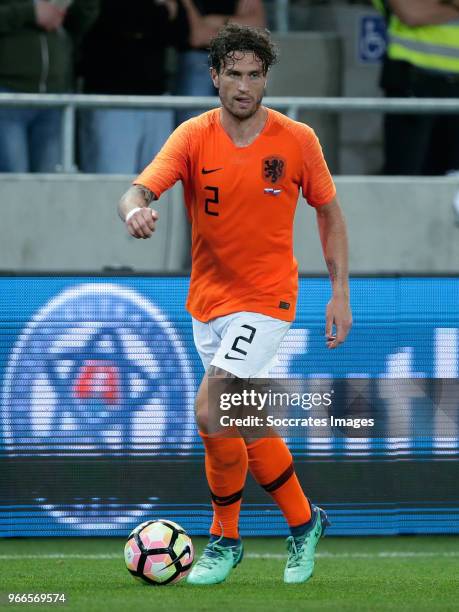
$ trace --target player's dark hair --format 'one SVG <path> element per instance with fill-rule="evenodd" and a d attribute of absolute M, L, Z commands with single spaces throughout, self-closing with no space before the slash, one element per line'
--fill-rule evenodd
<path fill-rule="evenodd" d="M 278 55 L 277 48 L 271 40 L 269 30 L 231 23 L 223 27 L 214 38 L 210 42 L 209 64 L 218 72 L 227 64 L 235 61 L 237 53 L 244 52 L 251 52 L 262 61 L 263 74 L 266 74 L 269 68 L 277 61 Z"/>

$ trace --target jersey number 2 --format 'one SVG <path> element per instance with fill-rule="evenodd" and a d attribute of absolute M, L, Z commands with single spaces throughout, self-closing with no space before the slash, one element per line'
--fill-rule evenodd
<path fill-rule="evenodd" d="M 245 324 L 240 327 L 242 327 L 249 330 L 250 334 L 248 338 L 244 336 L 237 336 L 234 340 L 230 351 L 234 351 L 247 357 L 247 351 L 237 346 L 239 342 L 245 342 L 251 344 L 254 338 L 257 329 L 249 325 Z M 242 358 L 235 357 L 231 357 L 228 352 L 225 356 L 226 359 L 238 360 L 242 360 Z"/>
<path fill-rule="evenodd" d="M 219 204 L 219 187 L 207 186 L 204 189 L 212 193 L 213 197 L 209 197 L 205 199 L 205 212 L 209 215 L 215 216 L 219 216 L 219 212 L 216 210 L 211 210 L 209 205 L 215 205 Z"/>

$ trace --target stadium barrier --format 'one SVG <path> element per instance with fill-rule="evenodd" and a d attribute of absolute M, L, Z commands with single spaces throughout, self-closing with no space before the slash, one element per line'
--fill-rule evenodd
<path fill-rule="evenodd" d="M 0 269 L 14 271 L 96 271 L 125 268 L 148 273 L 184 273 L 190 269 L 190 234 L 180 185 L 165 193 L 155 205 L 160 215 L 158 230 L 150 241 L 136 240 L 128 235 L 116 212 L 117 202 L 132 180 L 132 176 L 70 174 L 36 175 L 2 174 L 0 178 L 2 221 L 0 225 L 0 243 L 2 247 Z M 337 177 L 336 181 L 339 197 L 345 211 L 350 235 L 350 273 L 388 274 L 457 273 L 459 257 L 459 231 L 452 203 L 459 186 L 459 178 L 449 177 L 427 178 L 367 177 Z M 326 269 L 318 236 L 314 210 L 300 198 L 295 219 L 295 252 L 301 273 L 325 273 Z"/>
<path fill-rule="evenodd" d="M 160 212 L 161 231 L 157 231 L 146 247 L 145 241 L 133 239 L 127 232 L 117 213 L 117 202 L 130 185 L 131 176 L 69 174 L 36 175 L 30 174 L 2 174 L 0 178 L 0 196 L 3 218 L 0 227 L 1 258 L 0 269 L 16 271 L 97 270 L 127 268 L 159 273 L 182 272 L 189 269 L 189 229 L 183 204 L 181 184 L 165 193 L 156 207 Z M 17 227 L 18 221 L 22 227 L 20 232 Z"/>

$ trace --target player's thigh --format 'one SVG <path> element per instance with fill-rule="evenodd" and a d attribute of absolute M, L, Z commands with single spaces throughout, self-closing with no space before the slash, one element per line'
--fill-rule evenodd
<path fill-rule="evenodd" d="M 195 415 L 199 430 L 207 434 L 209 421 L 209 410 L 214 409 L 209 403 L 209 375 L 213 377 L 221 377 L 234 379 L 234 375 L 215 366 L 210 366 L 211 362 L 220 346 L 221 340 L 221 336 L 216 332 L 215 325 L 215 321 L 204 323 L 193 318 L 192 322 L 193 326 L 193 336 L 196 349 L 201 359 L 205 373 L 202 380 L 195 399 Z"/>
<path fill-rule="evenodd" d="M 207 432 L 206 424 L 208 416 L 208 382 L 207 371 L 214 356 L 219 346 L 220 340 L 213 328 L 211 322 L 201 322 L 193 317 L 192 322 L 194 344 L 201 360 L 205 373 L 195 398 L 195 414 L 198 425 L 201 431 Z"/>
<path fill-rule="evenodd" d="M 267 376 L 269 369 L 276 363 L 276 357 L 280 344 L 291 325 L 290 323 L 261 314 L 249 312 L 240 312 L 220 318 L 218 322 L 221 326 L 221 343 L 211 362 L 212 365 L 228 372 L 239 378 L 254 378 Z"/>
<path fill-rule="evenodd" d="M 205 372 L 207 371 L 213 358 L 215 355 L 220 345 L 221 339 L 219 335 L 215 331 L 212 322 L 201 322 L 194 318 L 192 319 L 193 337 L 194 343 L 201 360 Z"/>

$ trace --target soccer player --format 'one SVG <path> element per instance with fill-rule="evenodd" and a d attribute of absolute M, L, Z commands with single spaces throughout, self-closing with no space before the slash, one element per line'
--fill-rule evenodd
<path fill-rule="evenodd" d="M 349 300 L 346 228 L 333 183 L 314 130 L 262 105 L 269 67 L 276 61 L 276 52 L 267 31 L 228 23 L 210 43 L 210 74 L 222 105 L 180 125 L 148 167 L 138 176 L 120 201 L 119 213 L 131 236 L 148 239 L 155 230 L 159 215 L 149 205 L 180 179 L 184 186 L 186 206 L 192 227 L 192 273 L 187 308 L 192 316 L 195 343 L 206 371 L 196 398 L 196 419 L 205 448 L 205 466 L 214 512 L 208 545 L 187 578 L 190 584 L 214 584 L 224 581 L 243 556 L 243 547 L 237 527 L 243 490 L 248 470 L 279 506 L 291 530 L 284 582 L 301 583 L 313 576 L 315 547 L 327 524 L 326 512 L 308 501 L 295 474 L 291 453 L 281 437 L 266 437 L 254 440 L 222 436 L 208 430 L 217 407 L 208 403 L 209 377 L 262 378 L 269 372 L 281 342 L 294 319 L 297 295 L 297 264 L 293 255 L 293 222 L 299 191 L 316 210 L 319 230 L 332 287 L 332 296 L 326 308 L 325 343 L 332 350 L 345 340 L 352 322 Z"/>

